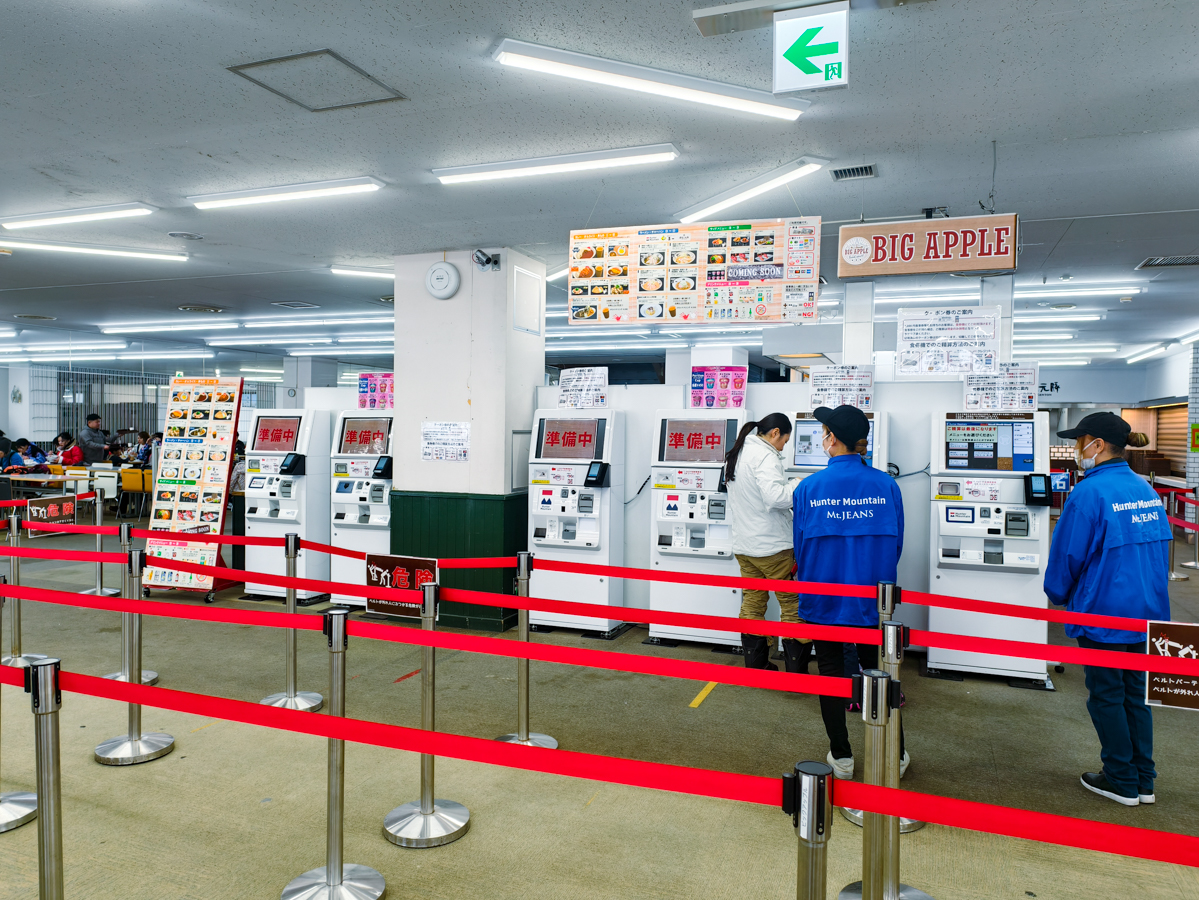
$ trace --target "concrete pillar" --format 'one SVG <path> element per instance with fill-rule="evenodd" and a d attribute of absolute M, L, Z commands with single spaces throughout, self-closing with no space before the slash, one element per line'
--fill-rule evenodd
<path fill-rule="evenodd" d="M 874 285 L 872 281 L 846 282 L 845 287 L 843 329 L 842 364 L 868 365 L 873 363 L 874 341 Z"/>
<path fill-rule="evenodd" d="M 999 306 L 1001 310 L 999 345 L 999 362 L 1012 362 L 1013 332 L 1013 307 L 1014 275 L 1003 275 L 981 278 L 981 306 Z"/>
<path fill-rule="evenodd" d="M 672 385 L 690 385 L 691 349 L 680 349 L 678 350 L 666 350 L 665 355 L 665 384 Z"/>
<path fill-rule="evenodd" d="M 304 389 L 310 387 L 337 387 L 337 364 L 335 360 L 316 357 L 285 357 L 283 361 L 283 372 L 282 381 L 276 387 L 276 408 L 297 408 L 303 406 Z"/>
<path fill-rule="evenodd" d="M 747 348 L 728 345 L 714 345 L 712 346 L 693 346 L 690 352 L 690 366 L 748 366 L 748 352 Z M 688 369 L 686 383 L 690 385 L 690 369 Z"/>
<path fill-rule="evenodd" d="M 26 364 L 12 364 L 8 366 L 7 389 L 3 401 L 4 406 L 7 411 L 7 422 L 2 429 L 11 440 L 23 437 L 32 439 L 32 414 L 30 365 Z"/>

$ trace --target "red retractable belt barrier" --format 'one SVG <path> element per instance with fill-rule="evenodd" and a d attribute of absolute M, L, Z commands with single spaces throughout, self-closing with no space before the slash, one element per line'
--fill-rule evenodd
<path fill-rule="evenodd" d="M 1183 494 L 1176 494 L 1175 499 L 1177 502 L 1181 502 L 1192 505 L 1199 505 L 1199 500 L 1191 496 L 1187 496 Z"/>
<path fill-rule="evenodd" d="M 1169 516 L 1167 516 L 1167 519 L 1170 524 L 1177 526 L 1190 531 L 1199 531 L 1199 524 Z"/>
<path fill-rule="evenodd" d="M 517 557 L 477 558 L 456 558 L 438 559 L 438 568 L 445 569 L 497 568 L 516 568 L 518 564 Z"/>
<path fill-rule="evenodd" d="M 0 501 L 0 508 L 14 508 L 27 506 L 28 500 L 24 499 L 19 500 Z"/>
<path fill-rule="evenodd" d="M 1147 627 L 1147 620 L 1090 613 L 1080 613 L 1051 608 L 1033 608 L 1006 603 L 930 594 L 916 591 L 902 590 L 902 601 L 906 603 L 990 614 L 1032 619 L 1065 624 L 1069 623 L 1122 630 L 1145 631 Z"/>
<path fill-rule="evenodd" d="M 365 560 L 367 555 L 365 552 L 356 551 L 301 539 L 300 544 L 301 549 L 307 549 L 312 550 L 330 555 L 334 555 L 361 560 Z"/>
<path fill-rule="evenodd" d="M 157 531 L 141 529 L 132 529 L 132 536 L 137 538 L 156 539 L 197 543 L 249 546 L 271 546 L 283 548 L 285 542 L 285 538 L 271 538 L 238 536 L 223 534 L 201 534 L 186 532 L 177 532 Z"/>
<path fill-rule="evenodd" d="M 127 562 L 127 554 L 109 552 L 63 550 L 51 548 L 36 548 L 26 547 L 14 548 L 0 544 L 0 557 L 10 557 L 48 559 L 70 562 L 94 562 L 120 564 Z"/>
<path fill-rule="evenodd" d="M 44 523 L 33 521 L 22 521 L 22 527 L 28 531 L 39 531 L 65 533 L 98 534 L 115 536 L 119 534 L 120 526 L 101 526 L 60 523 Z"/>

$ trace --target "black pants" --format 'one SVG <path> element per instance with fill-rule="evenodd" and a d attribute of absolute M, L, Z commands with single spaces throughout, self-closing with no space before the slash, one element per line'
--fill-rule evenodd
<path fill-rule="evenodd" d="M 816 640 L 814 645 L 819 674 L 824 676 L 845 677 L 845 661 L 847 648 L 856 647 L 858 661 L 863 669 L 877 668 L 879 647 L 866 644 L 854 645 Z M 819 699 L 822 717 L 830 743 L 830 750 L 835 760 L 852 757 L 846 721 L 846 703 L 845 698 L 821 695 Z M 901 725 L 901 757 L 904 750 L 903 730 Z"/>

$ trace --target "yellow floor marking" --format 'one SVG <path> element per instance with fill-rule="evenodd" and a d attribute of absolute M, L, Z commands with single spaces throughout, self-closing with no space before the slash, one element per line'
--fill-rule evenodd
<path fill-rule="evenodd" d="M 585 806 L 584 809 L 588 808 L 591 804 L 598 796 L 601 791 L 597 791 L 588 802 Z"/>
<path fill-rule="evenodd" d="M 192 730 L 190 733 L 195 733 L 199 731 L 218 723 L 214 721 L 208 723 L 205 725 Z"/>
<path fill-rule="evenodd" d="M 696 696 L 689 705 L 692 708 L 697 708 L 707 697 L 717 685 L 717 682 L 709 682 Z"/>

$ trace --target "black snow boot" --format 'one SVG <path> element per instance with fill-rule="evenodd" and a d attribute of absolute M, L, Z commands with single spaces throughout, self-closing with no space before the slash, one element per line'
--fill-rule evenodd
<path fill-rule="evenodd" d="M 741 634 L 744 664 L 746 668 L 771 670 L 778 671 L 777 667 L 769 661 L 769 655 L 773 638 L 754 634 Z"/>
<path fill-rule="evenodd" d="M 796 639 L 783 639 L 782 643 L 785 660 L 785 671 L 791 673 L 808 674 L 808 665 L 813 656 L 814 648 L 814 642 L 802 642 Z"/>

